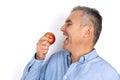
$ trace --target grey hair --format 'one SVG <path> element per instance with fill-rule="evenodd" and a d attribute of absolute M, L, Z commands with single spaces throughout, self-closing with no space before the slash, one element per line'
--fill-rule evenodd
<path fill-rule="evenodd" d="M 98 11 L 99 10 L 97 10 L 93 8 L 82 6 L 76 6 L 76 8 L 75 6 L 71 12 L 73 12 L 79 10 L 83 11 L 82 20 L 82 25 L 93 25 L 94 27 L 94 37 L 93 44 L 95 45 L 99 38 L 102 28 L 102 17 Z"/>

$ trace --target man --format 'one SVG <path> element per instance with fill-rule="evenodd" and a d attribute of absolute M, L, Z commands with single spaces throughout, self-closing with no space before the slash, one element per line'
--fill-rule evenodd
<path fill-rule="evenodd" d="M 49 47 L 50 46 L 49 39 L 46 37 L 41 37 L 37 44 L 36 53 L 35 55 L 26 67 L 23 75 L 22 80 L 120 80 L 119 76 L 116 70 L 108 63 L 100 57 L 98 56 L 94 47 L 98 39 L 101 32 L 102 26 L 102 18 L 101 16 L 97 10 L 92 8 L 80 6 L 76 6 L 71 12 L 71 13 L 66 20 L 64 25 L 61 27 L 61 31 L 62 31 L 64 36 L 66 36 L 66 38 L 63 45 L 64 50 L 62 51 L 57 52 L 54 54 L 45 62 L 44 61 L 46 55 Z"/>

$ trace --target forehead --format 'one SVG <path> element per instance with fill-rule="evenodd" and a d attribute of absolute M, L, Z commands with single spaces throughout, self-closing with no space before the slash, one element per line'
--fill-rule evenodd
<path fill-rule="evenodd" d="M 68 20 L 75 21 L 79 21 L 82 15 L 83 15 L 83 11 L 79 10 L 75 11 L 71 12 L 71 13 L 68 17 L 66 21 L 70 21 Z"/>

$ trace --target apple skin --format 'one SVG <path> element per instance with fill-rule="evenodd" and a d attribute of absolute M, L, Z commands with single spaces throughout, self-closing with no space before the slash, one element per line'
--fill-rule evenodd
<path fill-rule="evenodd" d="M 44 34 L 44 36 L 49 38 L 50 39 L 49 43 L 52 44 L 55 42 L 55 36 L 52 32 L 48 32 Z"/>

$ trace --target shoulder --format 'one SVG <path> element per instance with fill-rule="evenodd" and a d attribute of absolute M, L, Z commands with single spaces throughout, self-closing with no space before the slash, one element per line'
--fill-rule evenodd
<path fill-rule="evenodd" d="M 101 60 L 99 67 L 101 67 L 101 70 L 103 78 L 105 78 L 105 80 L 119 80 L 119 75 L 115 68 L 109 63 L 105 60 L 103 58 L 99 57 L 100 62 Z"/>
<path fill-rule="evenodd" d="M 120 80 L 119 78 L 119 75 L 115 68 L 109 63 L 107 61 L 99 56 L 97 56 L 97 57 L 89 61 L 88 63 L 86 63 L 88 67 L 87 67 L 88 68 L 88 72 L 91 72 L 87 74 L 95 74 L 95 76 L 96 76 L 103 79 L 103 80 Z M 92 73 L 91 73 L 92 72 Z"/>

